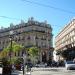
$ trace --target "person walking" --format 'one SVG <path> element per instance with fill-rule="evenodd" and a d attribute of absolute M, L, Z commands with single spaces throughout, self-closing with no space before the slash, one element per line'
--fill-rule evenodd
<path fill-rule="evenodd" d="M 15 67 L 13 63 L 12 65 L 12 71 L 14 72 L 15 71 Z"/>
<path fill-rule="evenodd" d="M 75 62 L 75 57 L 73 60 L 74 64 Z"/>

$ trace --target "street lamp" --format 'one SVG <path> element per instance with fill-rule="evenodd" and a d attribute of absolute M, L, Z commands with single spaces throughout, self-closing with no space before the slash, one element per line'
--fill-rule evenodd
<path fill-rule="evenodd" d="M 10 37 L 10 50 L 9 54 L 10 60 L 10 66 L 11 70 L 10 71 L 12 70 L 11 60 L 12 50 L 12 40 L 13 36 L 12 38 L 13 34 L 13 31 L 10 31 L 9 34 L 10 34 L 9 39 Z M 11 71 L 10 74 L 11 75 Z"/>
<path fill-rule="evenodd" d="M 25 75 L 25 68 L 26 58 L 26 54 L 24 52 L 23 57 L 23 75 Z"/>
<path fill-rule="evenodd" d="M 10 33 L 9 39 L 10 37 L 10 61 L 11 63 L 11 59 L 12 47 L 12 40 L 13 36 L 12 38 L 13 34 L 13 31 L 10 31 L 9 35 Z"/>

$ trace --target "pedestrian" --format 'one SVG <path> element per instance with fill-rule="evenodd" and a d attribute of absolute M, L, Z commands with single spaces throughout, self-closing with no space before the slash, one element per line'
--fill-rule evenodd
<path fill-rule="evenodd" d="M 21 70 L 23 70 L 23 64 L 21 64 Z"/>
<path fill-rule="evenodd" d="M 75 62 L 75 57 L 73 60 L 74 64 Z"/>
<path fill-rule="evenodd" d="M 13 73 L 15 71 L 15 67 L 13 63 L 12 68 Z"/>

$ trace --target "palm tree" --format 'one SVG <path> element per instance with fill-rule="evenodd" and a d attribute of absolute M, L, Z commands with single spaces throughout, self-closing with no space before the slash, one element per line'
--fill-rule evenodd
<path fill-rule="evenodd" d="M 29 48 L 28 52 L 29 56 L 33 63 L 34 65 L 36 60 L 37 61 L 39 53 L 39 49 L 36 47 L 33 47 Z"/>
<path fill-rule="evenodd" d="M 0 53 L 0 57 L 3 58 L 9 57 L 10 52 L 13 54 L 12 59 L 14 56 L 14 54 L 16 54 L 23 49 L 23 46 L 19 44 L 15 43 L 17 42 L 12 41 L 12 50 L 11 47 L 11 43 L 9 43 L 7 47 L 3 49 L 4 50 Z"/>

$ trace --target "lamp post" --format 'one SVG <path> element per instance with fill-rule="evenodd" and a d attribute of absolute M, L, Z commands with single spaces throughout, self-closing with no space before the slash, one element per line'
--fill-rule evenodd
<path fill-rule="evenodd" d="M 23 57 L 23 75 L 25 75 L 25 68 L 26 58 L 26 54 L 24 52 Z"/>
<path fill-rule="evenodd" d="M 13 32 L 11 30 L 9 34 L 10 34 L 10 38 L 9 36 L 10 40 L 11 44 L 10 42 L 10 47 L 9 56 L 10 64 L 6 63 L 9 61 L 5 58 L 4 60 L 3 58 L 3 68 L 2 75 L 11 75 L 12 70 L 11 59 L 12 46 L 12 38 Z M 10 66 L 9 67 L 9 65 L 10 65 Z"/>
<path fill-rule="evenodd" d="M 12 38 L 13 34 L 13 31 L 11 31 L 9 32 L 10 36 L 9 39 L 10 37 L 10 53 L 9 51 L 10 55 L 9 53 L 10 61 L 10 75 L 11 75 L 12 65 L 11 66 L 11 61 L 12 49 L 12 40 L 13 36 Z"/>

